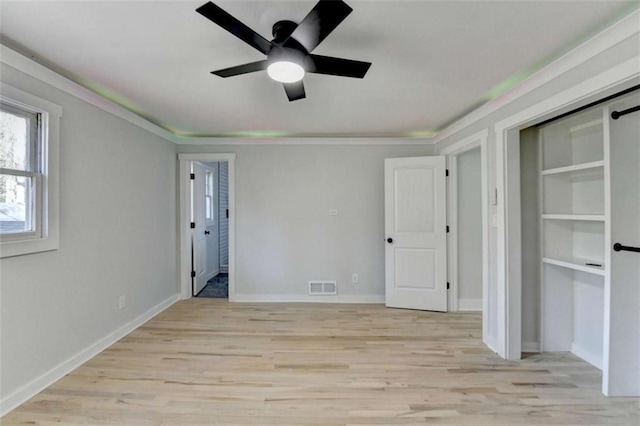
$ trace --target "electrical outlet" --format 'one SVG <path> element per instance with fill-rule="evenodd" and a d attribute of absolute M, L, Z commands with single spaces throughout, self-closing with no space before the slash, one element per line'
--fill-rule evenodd
<path fill-rule="evenodd" d="M 358 283 L 359 281 L 359 275 L 357 273 L 353 273 L 352 276 L 352 283 Z"/>
<path fill-rule="evenodd" d="M 126 299 L 124 295 L 123 295 L 118 298 L 118 307 L 119 309 L 123 309 L 126 305 Z"/>

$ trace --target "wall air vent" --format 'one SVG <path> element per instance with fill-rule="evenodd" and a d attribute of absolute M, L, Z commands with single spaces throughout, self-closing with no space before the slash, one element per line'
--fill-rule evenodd
<path fill-rule="evenodd" d="M 337 281 L 309 281 L 309 295 L 337 295 Z"/>

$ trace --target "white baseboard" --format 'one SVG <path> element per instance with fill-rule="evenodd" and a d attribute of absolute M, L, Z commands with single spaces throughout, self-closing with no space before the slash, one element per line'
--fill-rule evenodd
<path fill-rule="evenodd" d="M 582 359 L 601 370 L 602 370 L 602 357 L 594 354 L 592 352 L 588 351 L 572 342 L 570 352 Z"/>
<path fill-rule="evenodd" d="M 458 299 L 458 311 L 477 311 L 482 312 L 482 299 L 481 298 L 477 299 Z"/>
<path fill-rule="evenodd" d="M 372 304 L 384 304 L 385 300 L 384 295 L 345 295 L 327 296 L 295 295 L 256 294 L 240 294 L 236 293 L 231 302 L 270 303 L 349 303 Z"/>
<path fill-rule="evenodd" d="M 220 269 L 218 269 L 213 271 L 208 274 L 206 280 L 208 281 L 214 277 L 221 273 Z"/>
<path fill-rule="evenodd" d="M 490 336 L 485 336 L 487 337 L 483 337 L 483 343 L 496 354 L 498 353 L 497 347 L 497 343 L 494 338 Z"/>
<path fill-rule="evenodd" d="M 531 353 L 538 353 L 540 352 L 539 343 L 537 342 L 522 342 L 521 350 L 522 352 Z"/>
<path fill-rule="evenodd" d="M 0 400 L 0 418 L 8 413 L 72 371 L 139 327 L 152 318 L 172 305 L 180 299 L 180 295 L 173 295 L 136 318 L 87 347 L 60 364 Z"/>

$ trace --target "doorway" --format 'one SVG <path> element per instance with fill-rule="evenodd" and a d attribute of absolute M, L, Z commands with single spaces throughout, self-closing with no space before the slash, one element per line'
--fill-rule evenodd
<path fill-rule="evenodd" d="M 192 168 L 191 175 L 193 196 L 192 205 L 192 216 L 196 225 L 192 232 L 192 263 L 196 276 L 193 280 L 193 290 L 192 294 L 196 297 L 209 298 L 228 298 L 228 231 L 229 219 L 228 196 L 228 162 L 192 162 Z"/>
<path fill-rule="evenodd" d="M 458 311 L 482 311 L 482 212 L 481 169 L 481 148 L 477 147 L 457 155 L 455 159 L 457 172 L 456 180 L 457 186 L 457 222 L 451 225 L 456 228 L 457 263 L 456 280 L 456 292 L 454 305 Z"/>
<path fill-rule="evenodd" d="M 182 300 L 197 296 L 202 297 L 222 297 L 234 301 L 235 291 L 235 154 L 178 154 L 179 172 L 180 248 L 180 283 Z"/>
<path fill-rule="evenodd" d="M 448 235 L 448 273 L 450 288 L 448 305 L 450 311 L 482 311 L 483 342 L 496 352 L 495 337 L 496 331 L 489 328 L 488 316 L 490 312 L 489 283 L 489 234 L 490 230 L 489 215 L 490 204 L 494 204 L 494 199 L 488 195 L 488 129 L 484 129 L 442 150 L 440 153 L 447 156 L 448 177 L 447 181 L 449 234 Z"/>
<path fill-rule="evenodd" d="M 602 370 L 603 394 L 610 396 L 632 396 L 640 394 L 640 356 L 640 337 L 637 326 L 640 315 L 640 307 L 637 302 L 640 289 L 638 261 L 629 259 L 634 253 L 617 254 L 614 247 L 615 229 L 625 229 L 617 235 L 631 240 L 634 247 L 640 237 L 638 230 L 638 157 L 639 131 L 637 118 L 624 123 L 615 121 L 613 109 L 633 108 L 640 102 L 637 95 L 626 96 L 639 88 L 637 78 L 622 83 L 606 85 L 602 80 L 580 86 L 578 93 L 562 93 L 496 124 L 497 192 L 501 207 L 498 211 L 498 286 L 505 296 L 504 303 L 501 355 L 509 359 L 519 359 L 525 344 L 521 323 L 524 311 L 522 304 L 523 288 L 524 232 L 530 225 L 523 222 L 521 142 L 528 137 L 525 130 L 534 126 L 538 129 L 538 165 L 540 273 L 539 351 L 571 352 Z M 632 216 L 626 219 L 616 215 L 628 213 Z"/>

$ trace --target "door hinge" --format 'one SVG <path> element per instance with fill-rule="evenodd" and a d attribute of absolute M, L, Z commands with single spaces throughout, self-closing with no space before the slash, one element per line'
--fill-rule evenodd
<path fill-rule="evenodd" d="M 195 271 L 191 271 L 191 278 L 195 278 L 196 277 L 196 273 Z"/>
<path fill-rule="evenodd" d="M 191 173 L 190 175 L 190 179 L 193 180 L 195 180 L 195 173 Z"/>
<path fill-rule="evenodd" d="M 229 216 L 229 209 L 226 209 L 226 217 L 228 220 Z"/>
<path fill-rule="evenodd" d="M 448 226 L 446 226 L 446 232 L 449 233 L 450 231 L 450 227 Z"/>
<path fill-rule="evenodd" d="M 194 229 L 196 226 L 195 222 L 191 222 L 190 227 L 192 229 Z"/>
<path fill-rule="evenodd" d="M 447 282 L 447 289 L 450 289 L 450 284 L 451 283 Z"/>
<path fill-rule="evenodd" d="M 446 169 L 446 170 L 445 174 L 447 178 L 449 175 L 449 169 Z"/>

